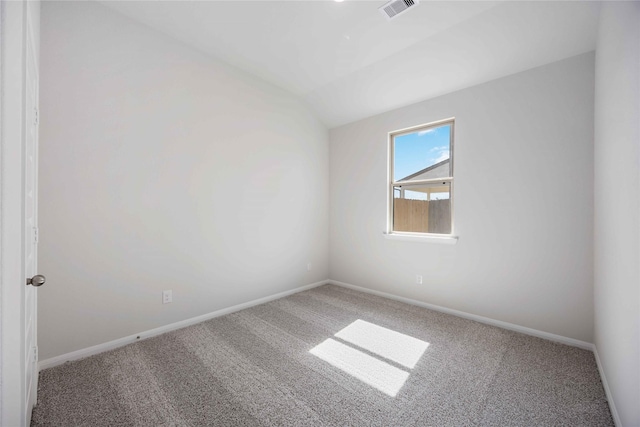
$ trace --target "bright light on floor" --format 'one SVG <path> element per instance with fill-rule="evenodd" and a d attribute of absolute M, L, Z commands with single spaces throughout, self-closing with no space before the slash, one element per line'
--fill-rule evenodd
<path fill-rule="evenodd" d="M 370 385 L 390 396 L 395 397 L 409 376 L 409 373 L 404 371 L 378 359 L 351 347 L 329 338 L 317 346 L 313 348 L 310 352 L 321 359 L 342 370 L 348 373 L 354 377 Z"/>
<path fill-rule="evenodd" d="M 335 334 L 336 337 L 390 360 L 410 369 L 413 369 L 427 348 L 429 343 L 389 329 L 364 321 L 359 319 Z"/>
<path fill-rule="evenodd" d="M 413 369 L 429 345 L 429 343 L 389 329 L 359 319 L 335 334 L 336 338 L 349 344 L 330 338 L 310 350 L 310 353 L 392 397 L 396 396 L 408 378 L 410 373 L 391 364 L 398 364 L 409 369 Z M 368 353 L 375 354 L 378 358 Z M 368 351 L 367 353 L 358 348 Z"/>

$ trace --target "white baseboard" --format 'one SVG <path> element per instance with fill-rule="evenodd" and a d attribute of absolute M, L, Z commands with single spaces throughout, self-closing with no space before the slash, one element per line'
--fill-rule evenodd
<path fill-rule="evenodd" d="M 594 344 L 593 351 L 595 356 L 596 362 L 606 396 L 615 426 L 622 427 L 622 423 L 620 419 L 616 408 L 614 402 L 602 365 L 600 359 L 596 346 Z"/>
<path fill-rule="evenodd" d="M 157 328 L 118 339 L 44 360 L 38 363 L 39 370 L 45 369 L 60 365 L 66 362 L 81 359 L 126 345 L 138 341 L 156 336 L 171 331 L 179 329 L 208 320 L 281 298 L 329 283 L 328 279 L 293 289 L 226 308 L 188 319 L 163 326 Z"/>
<path fill-rule="evenodd" d="M 326 284 L 331 284 L 433 310 L 441 312 L 533 336 L 588 350 L 593 351 L 614 422 L 616 426 L 622 426 L 600 360 L 597 350 L 594 344 L 493 319 L 419 301 L 334 280 L 324 280 L 293 289 L 233 306 L 136 334 L 41 361 L 38 363 L 39 370 L 55 367 L 69 361 L 77 360 L 110 350 L 144 339 L 150 338 L 165 333 L 248 308 L 278 299 Z"/>
<path fill-rule="evenodd" d="M 514 324 L 464 312 L 424 302 L 391 294 L 362 287 L 334 280 L 329 280 L 328 283 L 347 288 L 379 296 L 398 301 L 444 313 L 490 325 L 517 332 L 580 348 L 593 351 L 594 347 L 592 343 L 585 342 L 571 338 L 529 328 Z"/>
<path fill-rule="evenodd" d="M 339 286 L 375 295 L 417 306 L 449 314 L 521 333 L 588 350 L 593 352 L 614 423 L 618 427 L 623 427 L 616 408 L 598 353 L 597 348 L 594 344 L 558 335 L 529 328 L 514 324 L 493 319 L 456 310 L 386 293 L 334 280 L 329 280 L 328 283 Z"/>

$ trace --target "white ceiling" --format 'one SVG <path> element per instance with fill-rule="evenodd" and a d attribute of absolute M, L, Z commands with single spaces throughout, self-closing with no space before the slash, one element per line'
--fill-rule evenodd
<path fill-rule="evenodd" d="M 308 103 L 324 123 L 332 127 L 592 50 L 594 50 L 600 3 L 589 1 L 422 1 L 419 6 L 389 22 L 377 10 L 385 1 L 238 1 L 183 1 L 106 1 L 102 3 L 132 18 L 228 63 L 292 92 Z"/>

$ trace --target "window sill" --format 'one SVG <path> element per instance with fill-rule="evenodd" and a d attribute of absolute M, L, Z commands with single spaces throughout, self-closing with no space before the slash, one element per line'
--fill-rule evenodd
<path fill-rule="evenodd" d="M 404 241 L 410 241 L 426 243 L 454 244 L 456 244 L 458 240 L 458 236 L 454 235 L 443 235 L 441 236 L 437 235 L 406 233 L 402 233 L 392 232 L 394 233 L 383 232 L 383 235 L 386 239 Z"/>

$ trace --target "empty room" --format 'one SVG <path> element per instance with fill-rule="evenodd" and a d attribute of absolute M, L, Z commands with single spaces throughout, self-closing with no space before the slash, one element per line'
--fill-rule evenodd
<path fill-rule="evenodd" d="M 0 17 L 0 426 L 640 426 L 640 1 L 429 1 L 425 0 L 211 1 L 1 1 Z"/>

